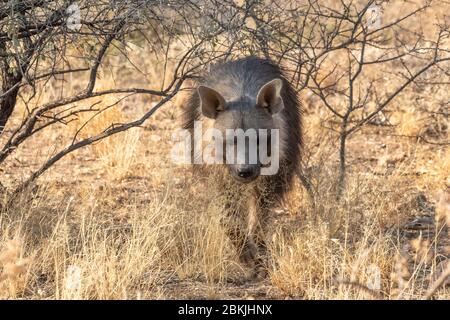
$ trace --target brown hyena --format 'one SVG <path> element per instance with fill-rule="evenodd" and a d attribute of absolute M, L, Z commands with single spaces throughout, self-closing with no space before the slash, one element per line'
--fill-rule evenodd
<path fill-rule="evenodd" d="M 300 107 L 296 93 L 285 77 L 280 67 L 271 61 L 255 57 L 249 57 L 218 64 L 210 68 L 210 72 L 202 77 L 196 85 L 197 90 L 192 92 L 187 100 L 184 128 L 194 131 L 194 127 L 201 123 L 203 132 L 212 127 L 223 135 L 223 148 L 232 147 L 231 159 L 241 154 L 241 161 L 229 161 L 226 157 L 226 152 L 213 151 L 218 158 L 223 158 L 223 164 L 201 164 L 202 153 L 197 149 L 193 154 L 196 163 L 194 172 L 203 175 L 215 175 L 212 180 L 227 199 L 227 233 L 239 252 L 241 261 L 252 267 L 255 276 L 265 274 L 263 266 L 266 248 L 264 237 L 269 211 L 290 188 L 300 161 L 300 152 L 302 144 Z M 259 150 L 264 146 L 272 161 L 276 152 L 279 157 L 278 170 L 267 175 L 260 175 L 265 165 L 261 162 Z M 233 148 L 238 142 L 236 136 L 228 135 L 229 130 L 236 132 L 240 129 L 245 132 L 253 130 L 258 133 L 256 140 L 251 138 L 251 134 L 244 136 L 244 149 Z M 252 146 L 258 150 L 256 160 L 250 161 L 251 156 L 249 152 Z M 260 139 L 259 132 L 267 132 L 265 139 Z M 277 132 L 275 143 L 271 132 Z M 204 140 L 200 151 L 204 150 Z"/>

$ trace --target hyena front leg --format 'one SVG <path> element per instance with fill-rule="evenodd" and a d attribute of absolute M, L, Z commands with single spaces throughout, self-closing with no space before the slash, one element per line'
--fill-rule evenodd
<path fill-rule="evenodd" d="M 268 215 L 268 211 L 259 197 L 256 195 L 249 199 L 247 221 L 247 235 L 246 239 L 248 248 L 251 248 L 251 253 L 253 261 L 252 266 L 254 271 L 254 275 L 262 278 L 267 275 L 266 267 L 267 255 L 267 246 L 265 240 L 266 227 Z"/>
<path fill-rule="evenodd" d="M 265 234 L 266 210 L 262 207 L 259 198 L 255 194 L 248 197 L 247 201 L 236 207 L 236 203 L 231 202 L 226 205 L 227 218 L 224 224 L 227 235 L 234 245 L 238 252 L 240 262 L 244 264 L 252 270 L 252 277 L 265 276 L 266 246 L 264 239 Z"/>
<path fill-rule="evenodd" d="M 255 261 L 257 256 L 257 246 L 249 235 L 248 229 L 247 227 L 248 223 L 247 218 L 247 211 L 245 207 L 241 207 L 237 208 L 233 207 L 231 203 L 226 206 L 227 216 L 226 221 L 224 221 L 225 230 L 227 235 L 237 250 L 240 262 L 254 269 L 255 265 Z"/>

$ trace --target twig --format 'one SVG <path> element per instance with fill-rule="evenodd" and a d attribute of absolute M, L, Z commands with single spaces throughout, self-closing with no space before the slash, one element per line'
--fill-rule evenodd
<path fill-rule="evenodd" d="M 433 296 L 438 290 L 445 282 L 450 276 L 450 263 L 447 263 L 446 269 L 442 273 L 438 279 L 433 283 L 427 292 L 424 297 L 425 300 L 428 300 L 432 298 Z"/>

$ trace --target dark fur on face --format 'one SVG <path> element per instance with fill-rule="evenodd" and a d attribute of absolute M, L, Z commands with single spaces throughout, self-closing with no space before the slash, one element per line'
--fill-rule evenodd
<path fill-rule="evenodd" d="M 300 160 L 300 149 L 302 145 L 300 107 L 294 90 L 284 76 L 280 67 L 268 60 L 255 57 L 248 57 L 243 59 L 222 63 L 211 67 L 209 72 L 199 82 L 197 92 L 193 92 L 189 98 L 185 115 L 184 128 L 192 129 L 194 120 L 199 120 L 207 123 L 213 121 L 213 126 L 219 130 L 232 129 L 267 129 L 278 128 L 280 132 L 280 169 L 278 174 L 272 177 L 282 195 L 290 184 L 292 173 L 286 178 L 286 171 L 291 173 L 296 170 Z M 271 101 L 265 101 L 263 95 L 258 95 L 264 86 L 278 79 L 281 83 L 280 97 L 282 101 L 282 110 L 277 110 L 280 104 L 276 101 L 271 105 Z M 209 105 L 215 108 L 202 109 L 202 97 L 210 101 Z M 238 165 L 229 168 L 232 175 L 238 170 Z M 253 170 L 259 170 L 254 165 Z"/>

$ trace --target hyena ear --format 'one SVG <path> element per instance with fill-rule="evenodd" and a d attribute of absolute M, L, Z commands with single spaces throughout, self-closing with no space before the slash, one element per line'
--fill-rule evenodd
<path fill-rule="evenodd" d="M 257 97 L 257 105 L 261 107 L 267 108 L 270 114 L 275 114 L 279 112 L 284 108 L 284 104 L 281 95 L 281 91 L 283 84 L 282 79 L 276 78 L 263 85 L 259 91 Z"/>
<path fill-rule="evenodd" d="M 225 110 L 226 105 L 224 98 L 218 92 L 211 88 L 204 86 L 199 86 L 197 90 L 200 98 L 201 108 L 202 114 L 207 117 L 213 119 L 217 118 L 217 112 Z"/>

